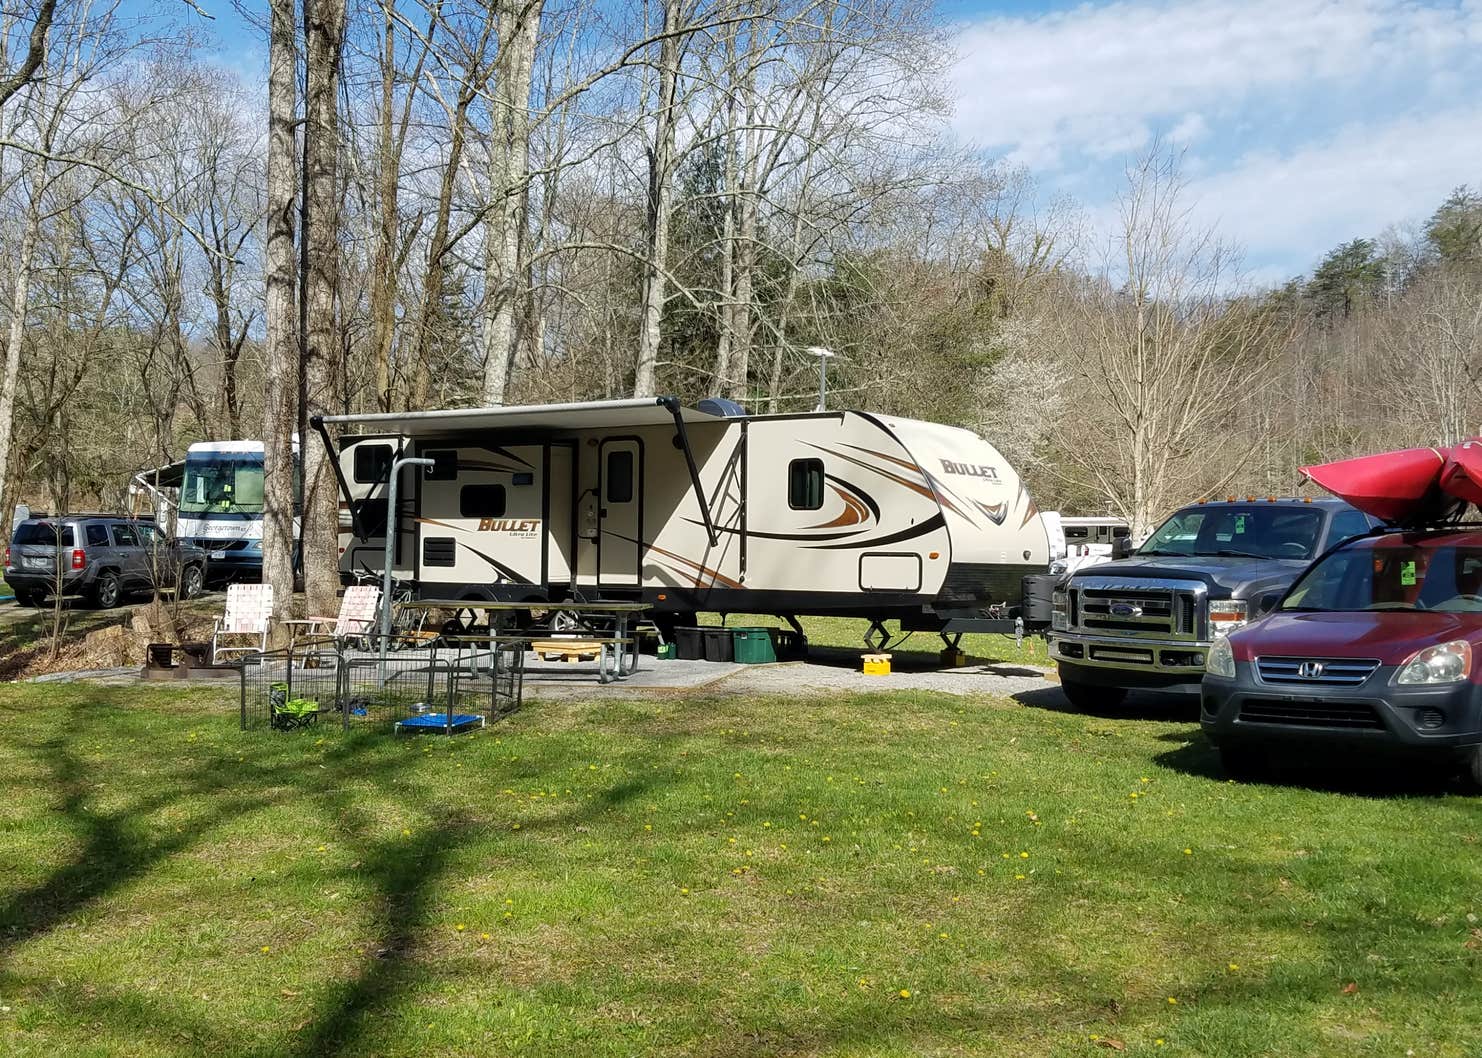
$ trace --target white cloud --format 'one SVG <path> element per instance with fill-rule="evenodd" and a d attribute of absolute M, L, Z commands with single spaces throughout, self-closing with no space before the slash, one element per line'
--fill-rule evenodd
<path fill-rule="evenodd" d="M 1040 169 L 1067 164 L 1078 151 L 1096 157 L 1117 143 L 1144 142 L 1153 130 L 1181 126 L 1191 114 L 1203 121 L 1236 115 L 1257 102 L 1279 102 L 1288 108 L 1299 97 L 1318 92 L 1327 108 L 1390 89 L 1418 94 L 1434 91 L 1474 91 L 1482 66 L 1476 45 L 1482 37 L 1482 3 L 1430 7 L 1407 0 L 1121 0 L 1033 18 L 992 18 L 964 25 L 957 37 L 954 76 L 958 104 L 954 125 L 962 139 L 1007 153 L 1011 159 Z"/>
<path fill-rule="evenodd" d="M 1028 166 L 1050 186 L 1083 199 L 1094 231 L 1113 227 L 1123 165 L 1159 135 L 1166 146 L 1181 150 L 1195 218 L 1247 248 L 1253 278 L 1270 282 L 1308 269 L 1322 253 L 1345 239 L 1376 234 L 1391 223 L 1424 218 L 1455 184 L 1482 182 L 1482 0 L 1111 0 L 1038 16 L 987 18 L 963 25 L 957 35 L 955 130 L 961 139 Z"/>
<path fill-rule="evenodd" d="M 1194 217 L 1245 246 L 1251 259 L 1271 262 L 1256 273 L 1262 278 L 1278 279 L 1279 261 L 1295 262 L 1295 270 L 1312 266 L 1315 256 L 1350 238 L 1375 236 L 1388 223 L 1422 218 L 1458 184 L 1482 182 L 1482 104 L 1421 117 L 1404 117 L 1376 126 L 1349 126 L 1325 141 L 1313 143 L 1285 155 L 1270 151 L 1252 152 L 1223 170 L 1194 178 L 1188 186 Z"/>

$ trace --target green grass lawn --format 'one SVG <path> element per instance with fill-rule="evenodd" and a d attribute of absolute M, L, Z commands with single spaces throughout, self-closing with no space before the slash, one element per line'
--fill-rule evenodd
<path fill-rule="evenodd" d="M 1444 794 L 1379 796 L 1227 783 L 1191 723 L 1091 718 L 1036 705 L 902 693 L 851 698 L 634 700 L 618 696 L 534 704 L 490 731 L 453 740 L 372 735 L 239 733 L 230 691 L 6 685 L 0 698 L 0 1055 L 243 1055 L 1095 1055 L 1109 1047 L 1140 1055 L 1476 1055 L 1482 1047 L 1482 805 Z"/>

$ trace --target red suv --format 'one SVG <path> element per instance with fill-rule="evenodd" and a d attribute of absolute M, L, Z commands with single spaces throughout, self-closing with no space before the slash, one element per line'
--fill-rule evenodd
<path fill-rule="evenodd" d="M 1474 783 L 1482 786 L 1482 532 L 1446 529 L 1430 531 L 1392 531 L 1354 539 L 1325 554 L 1296 581 L 1269 615 L 1211 647 L 1202 686 L 1201 724 L 1231 771 L 1244 771 L 1263 763 L 1269 750 L 1383 748 L 1428 755 L 1464 769 Z"/>

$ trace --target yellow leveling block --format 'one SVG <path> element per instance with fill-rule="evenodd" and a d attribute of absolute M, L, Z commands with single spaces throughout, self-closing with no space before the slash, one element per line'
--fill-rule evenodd
<path fill-rule="evenodd" d="M 862 654 L 862 672 L 866 675 L 882 676 L 891 674 L 891 653 L 886 653 Z"/>

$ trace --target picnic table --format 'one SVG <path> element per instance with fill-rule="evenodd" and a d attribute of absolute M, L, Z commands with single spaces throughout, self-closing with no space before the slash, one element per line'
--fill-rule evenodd
<path fill-rule="evenodd" d="M 573 614 L 577 625 L 591 633 L 594 621 L 611 622 L 611 632 L 584 635 L 576 628 L 544 630 L 537 636 L 523 636 L 530 642 L 559 640 L 566 647 L 588 644 L 598 659 L 599 681 L 605 683 L 610 679 L 606 660 L 609 650 L 616 657 L 611 677 L 622 680 L 636 671 L 638 666 L 638 641 L 632 630 L 634 621 L 651 608 L 649 603 L 622 601 L 565 601 L 557 603 L 421 599 L 402 602 L 399 607 L 404 610 L 449 610 L 468 625 L 474 624 L 482 616 L 492 636 L 498 638 L 515 615 L 537 609 Z"/>

